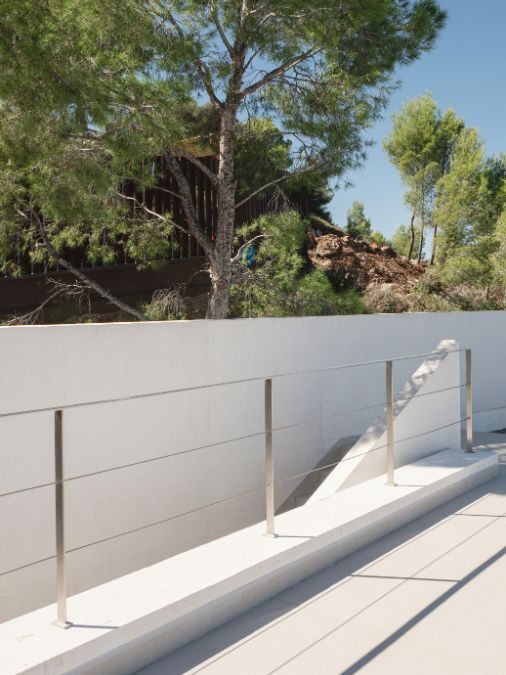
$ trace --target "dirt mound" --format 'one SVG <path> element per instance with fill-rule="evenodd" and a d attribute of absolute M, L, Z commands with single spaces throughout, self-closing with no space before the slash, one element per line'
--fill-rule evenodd
<path fill-rule="evenodd" d="M 353 239 L 348 236 L 338 236 L 330 234 L 326 234 L 322 236 L 310 236 L 308 242 L 308 258 L 316 269 L 326 272 L 336 288 L 348 288 L 352 287 L 364 290 L 371 284 L 396 284 L 400 286 L 408 286 L 418 280 L 425 270 L 425 265 L 417 263 L 397 254 L 392 248 L 387 246 L 381 247 L 375 243 L 369 244 L 363 241 Z"/>

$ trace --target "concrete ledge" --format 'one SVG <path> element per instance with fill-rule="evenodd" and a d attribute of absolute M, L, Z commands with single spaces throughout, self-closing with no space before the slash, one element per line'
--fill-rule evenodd
<path fill-rule="evenodd" d="M 397 487 L 387 487 L 382 476 L 276 517 L 277 539 L 265 537 L 263 522 L 75 596 L 69 600 L 69 618 L 75 625 L 67 631 L 54 626 L 55 610 L 54 605 L 17 618 L 0 626 L 1 671 L 3 675 L 18 673 L 57 675 L 64 673 L 126 674 L 131 673 L 317 571 L 321 568 L 497 474 L 497 455 L 486 450 L 472 454 L 446 450 L 396 470 Z"/>

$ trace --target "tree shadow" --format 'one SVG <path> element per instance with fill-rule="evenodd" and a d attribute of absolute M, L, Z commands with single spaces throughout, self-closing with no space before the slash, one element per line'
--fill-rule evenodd
<path fill-rule="evenodd" d="M 296 601 L 286 599 L 280 594 L 218 628 L 207 633 L 140 671 L 138 675 L 160 675 L 168 673 L 179 675 L 191 669 L 199 673 L 198 665 L 207 662 L 216 663 L 223 657 L 276 626 L 333 590 L 336 585 L 367 574 L 363 569 L 379 558 L 383 560 L 422 537 L 429 531 L 441 526 L 450 516 L 470 515 L 463 512 L 466 508 L 477 504 L 491 494 L 506 494 L 506 471 L 501 471 L 499 477 L 473 489 L 340 560 L 291 588 L 297 590 Z M 450 582 L 455 584 L 386 639 L 364 655 L 345 671 L 347 675 L 356 672 L 411 629 L 506 553 L 505 546 L 461 579 L 430 579 L 430 581 Z M 275 670 L 289 663 L 329 635 L 337 631 L 355 617 L 350 618 L 283 663 L 276 666 Z M 503 514 L 487 515 L 492 518 L 503 517 Z M 410 577 L 399 577 L 400 581 L 412 579 Z M 359 614 L 368 609 L 370 605 L 360 610 Z M 454 547 L 442 554 L 447 555 Z M 420 582 L 428 580 L 420 578 Z"/>
<path fill-rule="evenodd" d="M 416 614 L 408 621 L 350 666 L 343 671 L 340 675 L 351 675 L 359 671 L 386 649 L 397 641 L 418 624 L 425 618 L 461 590 L 480 574 L 506 554 L 506 545 L 499 550 L 444 592 L 437 598 Z"/>

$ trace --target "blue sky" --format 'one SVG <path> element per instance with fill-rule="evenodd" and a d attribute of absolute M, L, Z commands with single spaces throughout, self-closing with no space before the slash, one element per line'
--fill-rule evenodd
<path fill-rule="evenodd" d="M 442 109 L 453 108 L 468 126 L 477 127 L 485 143 L 488 155 L 506 152 L 506 0 L 440 0 L 440 4 L 449 12 L 448 21 L 433 50 L 423 55 L 419 61 L 399 71 L 400 87 L 394 94 L 382 119 L 367 134 L 375 142 L 363 168 L 349 175 L 354 187 L 337 191 L 330 206 L 334 221 L 341 226 L 346 223 L 346 214 L 354 200 L 362 200 L 374 230 L 379 229 L 389 237 L 400 223 L 408 223 L 408 215 L 403 202 L 404 189 L 395 170 L 390 164 L 382 147 L 382 141 L 391 129 L 391 114 L 397 111 L 405 101 L 429 90 Z"/>

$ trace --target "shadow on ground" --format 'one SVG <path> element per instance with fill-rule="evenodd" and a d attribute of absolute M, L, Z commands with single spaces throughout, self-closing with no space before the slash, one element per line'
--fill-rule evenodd
<path fill-rule="evenodd" d="M 379 559 L 386 560 L 393 554 L 410 545 L 429 531 L 441 526 L 453 516 L 469 515 L 496 520 L 504 517 L 505 513 L 464 513 L 473 504 L 473 510 L 479 509 L 480 502 L 491 495 L 506 495 L 506 467 L 501 467 L 499 477 L 466 493 L 339 561 L 290 589 L 290 599 L 286 600 L 286 592 L 281 594 L 217 629 L 204 635 L 157 662 L 139 671 L 139 675 L 179 675 L 183 673 L 205 671 L 210 666 L 218 666 L 221 659 L 298 613 L 305 610 L 339 585 L 345 584 L 358 577 L 372 578 L 376 575 L 367 575 L 367 568 Z M 410 576 L 378 576 L 377 579 L 399 579 L 399 585 L 412 580 L 420 581 L 443 582 L 441 593 L 429 602 L 384 639 L 379 640 L 373 648 L 367 650 L 351 665 L 341 672 L 350 675 L 359 671 L 480 575 L 488 568 L 504 556 L 506 548 L 498 541 L 495 552 L 460 578 L 423 578 L 423 570 L 478 534 L 479 530 L 454 545 L 448 545 L 443 554 L 431 556 L 429 564 L 425 564 Z M 293 644 L 291 656 L 282 662 L 272 662 L 272 669 L 262 670 L 257 674 L 271 673 L 290 667 L 290 663 L 322 641 L 348 624 L 400 586 L 396 585 L 344 621 L 337 621 L 330 631 L 324 632 L 308 646 Z"/>

